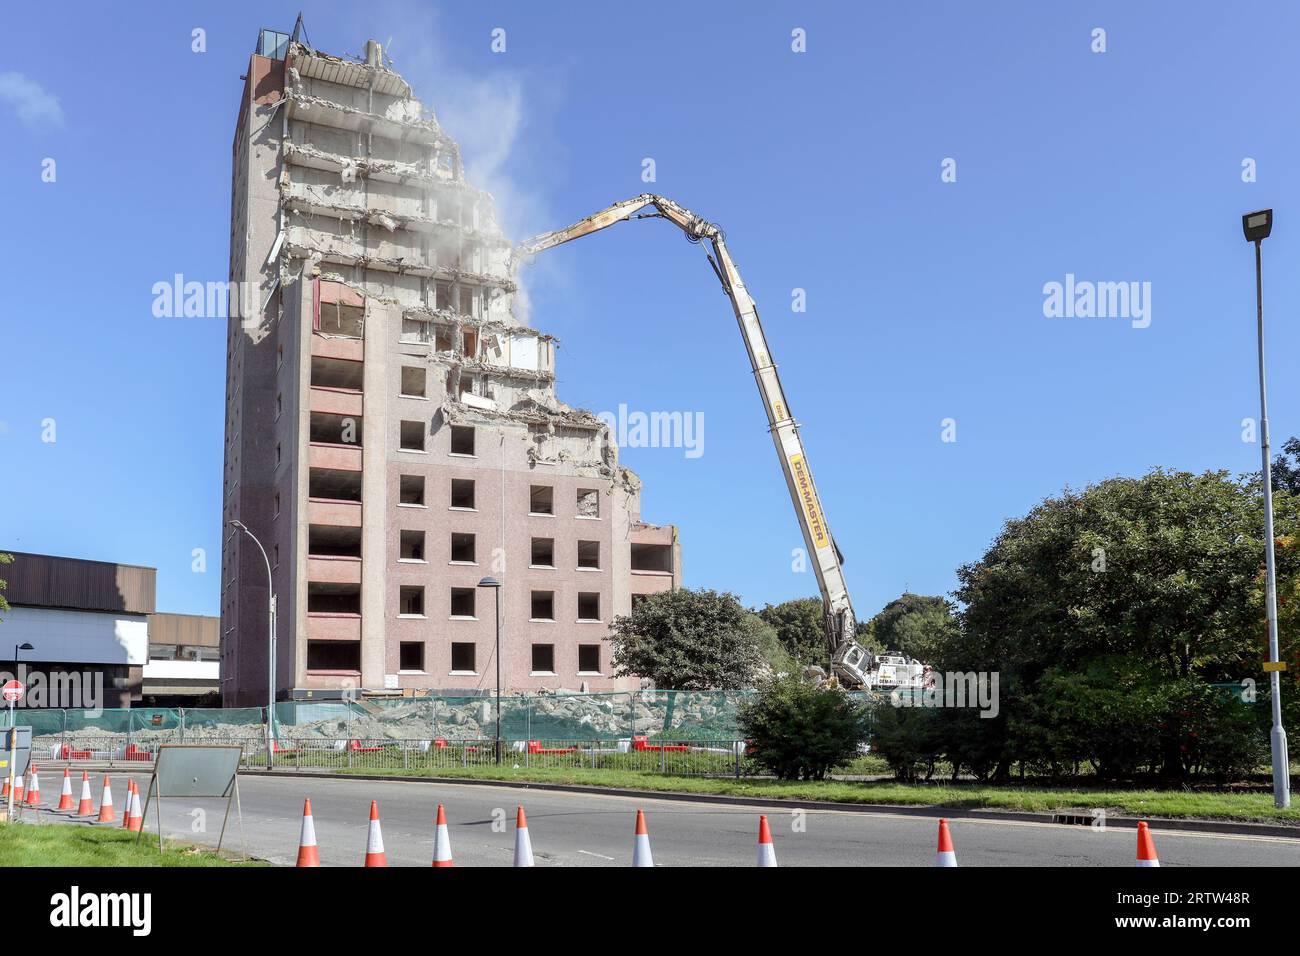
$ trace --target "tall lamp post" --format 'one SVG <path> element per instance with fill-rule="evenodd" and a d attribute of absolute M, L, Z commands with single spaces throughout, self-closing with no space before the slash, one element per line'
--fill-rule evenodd
<path fill-rule="evenodd" d="M 256 545 L 263 558 L 267 573 L 269 601 L 268 612 L 269 640 L 269 666 L 267 731 L 268 767 L 272 765 L 274 760 L 273 747 L 277 738 L 274 728 L 274 711 L 276 692 L 276 599 L 273 589 L 273 581 L 270 563 L 266 551 L 256 536 L 240 520 L 230 520 L 229 525 L 247 535 Z"/>
<path fill-rule="evenodd" d="M 501 759 L 501 590 L 502 586 L 501 582 L 491 576 L 482 578 L 478 584 L 478 588 L 491 588 L 495 593 L 495 607 L 496 641 L 494 658 L 496 674 L 495 700 L 496 714 L 495 739 L 495 762 L 500 765 Z"/>
<path fill-rule="evenodd" d="M 1264 667 L 1270 675 L 1272 715 L 1271 746 L 1275 806 L 1281 808 L 1290 807 L 1289 759 L 1286 734 L 1282 723 L 1280 673 L 1286 666 L 1279 660 L 1270 441 L 1267 405 L 1262 290 L 1261 246 L 1263 240 L 1270 236 L 1273 216 L 1271 208 L 1246 214 L 1242 218 L 1243 231 L 1247 241 L 1254 244 L 1256 277 L 1258 364 L 1260 399 L 1260 434 L 1261 438 L 1266 560 L 1266 603 L 1269 649 L 1269 658 Z"/>

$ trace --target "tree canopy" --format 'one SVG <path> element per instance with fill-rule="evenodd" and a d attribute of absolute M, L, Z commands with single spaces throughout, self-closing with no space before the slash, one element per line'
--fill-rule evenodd
<path fill-rule="evenodd" d="M 767 670 L 761 647 L 761 622 L 730 593 L 683 588 L 650 596 L 638 602 L 630 615 L 615 617 L 608 638 L 613 648 L 612 662 L 617 676 L 639 676 L 651 679 L 657 687 L 677 689 L 727 689 L 752 687 Z"/>

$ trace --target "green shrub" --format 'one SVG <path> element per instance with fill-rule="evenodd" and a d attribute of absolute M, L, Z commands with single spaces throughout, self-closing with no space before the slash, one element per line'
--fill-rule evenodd
<path fill-rule="evenodd" d="M 861 707 L 841 692 L 805 682 L 794 676 L 773 679 L 760 689 L 755 699 L 741 706 L 738 716 L 739 728 L 754 747 L 754 761 L 782 780 L 822 780 L 832 768 L 853 759 L 870 734 L 867 714 Z"/>

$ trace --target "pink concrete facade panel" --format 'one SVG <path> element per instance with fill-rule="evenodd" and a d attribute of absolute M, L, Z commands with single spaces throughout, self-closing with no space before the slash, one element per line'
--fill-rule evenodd
<path fill-rule="evenodd" d="M 310 524 L 330 525 L 348 527 L 361 527 L 361 507 L 360 503 L 311 499 L 308 503 L 308 518 Z"/>
<path fill-rule="evenodd" d="M 312 387 L 310 391 L 310 411 L 349 416 L 361 416 L 363 412 L 363 397 L 361 391 Z"/>
<path fill-rule="evenodd" d="M 310 556 L 308 560 L 308 578 L 310 582 L 345 584 L 360 584 L 363 575 L 360 558 Z"/>
<path fill-rule="evenodd" d="M 361 620 L 359 615 L 350 615 L 315 613 L 308 612 L 308 640 L 339 641 L 360 641 L 361 629 Z"/>
<path fill-rule="evenodd" d="M 360 339 L 343 337 L 332 337 L 314 333 L 311 337 L 311 355 L 316 356 L 354 361 L 362 361 L 364 353 L 363 343 Z"/>

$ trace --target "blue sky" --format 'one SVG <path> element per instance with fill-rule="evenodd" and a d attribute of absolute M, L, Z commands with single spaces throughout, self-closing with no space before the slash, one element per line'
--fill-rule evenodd
<path fill-rule="evenodd" d="M 563 224 L 646 189 L 672 197 L 721 224 L 761 313 L 839 545 L 859 617 L 868 617 L 902 591 L 949 592 L 957 565 L 979 558 L 1003 523 L 1058 490 L 1158 466 L 1255 470 L 1259 446 L 1241 441 L 1241 419 L 1256 416 L 1252 253 L 1239 232 L 1242 212 L 1273 205 L 1279 221 L 1264 249 L 1274 443 L 1299 432 L 1300 195 L 1294 174 L 1300 131 L 1291 119 L 1300 15 L 1292 4 L 1144 3 L 394 4 L 301 3 L 311 43 L 332 53 L 355 53 L 374 35 L 463 147 L 472 178 L 496 192 L 513 239 Z M 231 139 L 243 72 L 260 26 L 291 30 L 299 4 L 226 2 L 198 13 L 170 4 L 11 6 L 0 73 L 0 186 L 5 293 L 0 299 L 0 542 L 6 547 L 157 566 L 160 610 L 217 613 L 225 354 L 221 319 L 155 319 L 150 287 L 178 272 L 201 281 L 227 278 Z M 702 412 L 705 454 L 688 460 L 681 449 L 626 449 L 622 459 L 644 478 L 643 517 L 681 526 L 686 584 L 732 590 L 754 605 L 817 593 L 812 574 L 791 571 L 791 550 L 802 544 L 734 321 L 702 252 L 662 222 L 621 225 L 539 258 L 530 275 L 533 323 L 560 337 L 558 394 L 589 409 Z M 1078 280 L 1151 283 L 1149 328 L 1122 318 L 1045 318 L 1043 285 Z M 207 550 L 207 573 L 191 571 L 193 548 Z M 791 51 L 792 29 L 806 29 L 807 53 Z M 792 289 L 806 289 L 807 312 L 791 311 Z M 191 52 L 193 28 L 206 30 L 206 53 Z M 956 182 L 940 182 L 943 159 L 956 160 Z M 1242 182 L 1243 159 L 1256 160 L 1257 182 Z M 641 182 L 644 158 L 655 159 L 656 183 Z M 506 30 L 506 52 L 490 50 L 495 27 Z M 940 440 L 945 418 L 956 420 L 956 442 Z M 1106 30 L 1106 52 L 1091 52 L 1096 27 Z M 56 160 L 56 181 L 40 178 L 46 157 Z M 43 420 L 54 419 L 56 441 L 42 442 Z"/>

